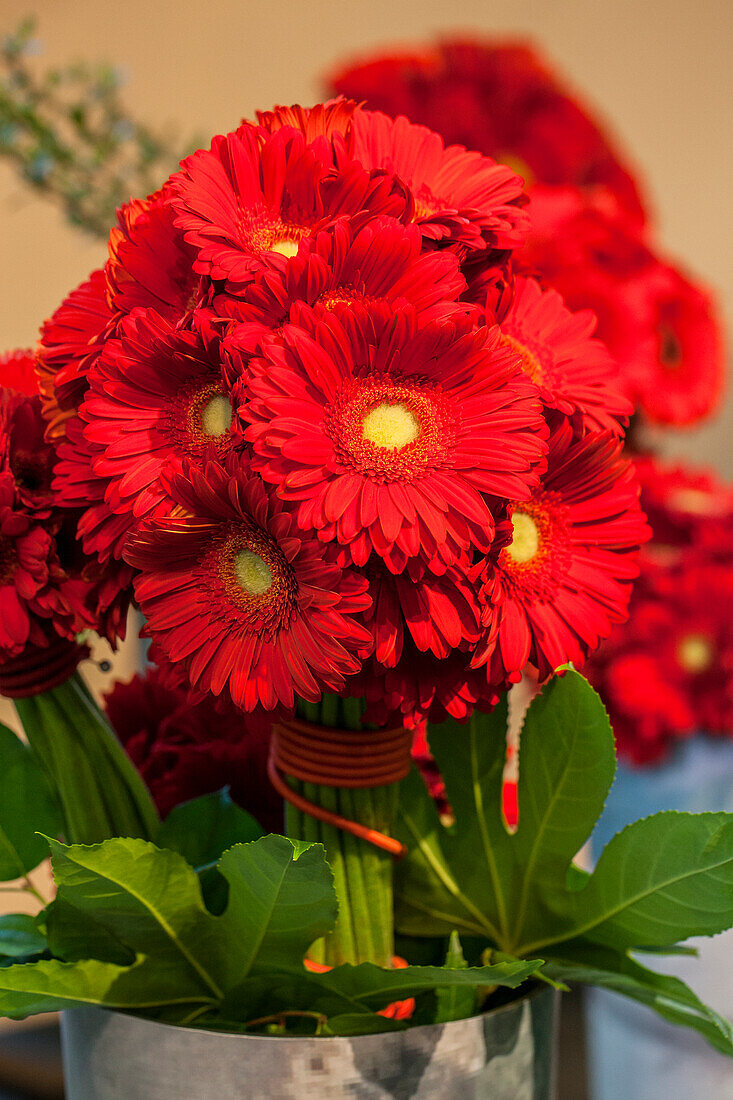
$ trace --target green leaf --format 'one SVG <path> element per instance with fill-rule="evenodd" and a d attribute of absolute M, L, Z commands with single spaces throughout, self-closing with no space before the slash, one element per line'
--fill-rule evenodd
<path fill-rule="evenodd" d="M 570 875 L 571 888 L 577 885 L 577 870 L 571 862 L 590 835 L 603 809 L 616 769 L 614 738 L 606 712 L 597 694 L 578 672 L 569 671 L 553 679 L 529 707 L 521 733 L 519 756 L 519 827 L 509 843 L 513 862 L 507 869 L 508 906 L 513 915 L 513 937 L 515 945 L 547 928 L 549 914 L 543 899 Z"/>
<path fill-rule="evenodd" d="M 20 958 L 40 954 L 46 950 L 47 944 L 46 939 L 38 928 L 35 918 L 25 914 L 1 914 L 0 919 L 0 956 L 7 957 Z"/>
<path fill-rule="evenodd" d="M 702 1003 L 689 987 L 679 979 L 647 969 L 624 953 L 589 943 L 580 943 L 562 950 L 560 954 L 551 958 L 544 969 L 544 973 L 557 980 L 582 982 L 600 986 L 629 997 L 649 1006 L 670 1022 L 691 1027 L 701 1033 L 711 1044 L 724 1053 L 733 1056 L 733 1027 L 730 1022 Z"/>
<path fill-rule="evenodd" d="M 232 944 L 228 953 L 228 973 L 250 974 L 289 964 L 301 968 L 303 959 L 312 943 L 329 932 L 336 921 L 337 905 L 332 876 L 321 845 L 270 835 L 249 844 L 237 846 L 224 853 L 219 863 L 219 871 L 229 883 L 229 902 L 226 912 L 218 920 Z"/>
<path fill-rule="evenodd" d="M 89 958 L 121 965 L 128 965 L 135 961 L 135 952 L 121 943 L 119 939 L 86 912 L 70 903 L 62 893 L 44 910 L 49 949 L 54 956 L 68 962 Z"/>
<path fill-rule="evenodd" d="M 90 916 L 124 945 L 161 963 L 194 976 L 208 993 L 221 1001 L 226 991 L 245 979 L 253 969 L 286 964 L 299 965 L 310 944 L 329 930 L 335 920 L 336 904 L 330 873 L 320 846 L 295 845 L 284 837 L 270 836 L 225 851 L 217 867 L 229 885 L 229 902 L 222 916 L 214 916 L 204 907 L 197 875 L 179 854 L 136 839 L 115 838 L 98 845 L 66 847 L 52 842 L 53 864 L 61 898 Z"/>
<path fill-rule="evenodd" d="M 55 943 L 76 961 L 46 960 L 2 969 L 0 976 L 0 1014 L 17 1015 L 60 1008 L 73 1004 L 99 1004 L 159 1012 L 182 1019 L 204 1012 L 216 1012 L 230 991 L 259 975 L 269 984 L 274 967 L 288 968 L 307 983 L 312 979 L 301 963 L 310 944 L 330 930 L 335 919 L 336 903 L 329 869 L 320 846 L 294 844 L 284 837 L 271 836 L 229 849 L 219 861 L 219 870 L 228 884 L 229 903 L 222 916 L 214 916 L 204 907 L 196 873 L 179 854 L 138 839 L 115 838 L 94 846 L 51 844 L 59 895 L 46 916 Z M 109 959 L 109 954 L 127 948 L 138 959 L 127 967 Z M 86 950 L 107 955 L 104 959 L 79 958 L 86 942 Z M 351 1011 L 354 1005 L 341 997 L 341 1011 Z"/>
<path fill-rule="evenodd" d="M 472 990 L 499 985 L 515 989 L 535 974 L 543 965 L 542 960 L 508 960 L 486 966 L 461 968 L 412 966 L 400 969 L 383 969 L 367 963 L 356 966 L 345 964 L 316 977 L 319 984 L 326 990 L 351 999 L 374 1010 L 380 1010 L 393 1001 L 453 987 Z"/>
<path fill-rule="evenodd" d="M 262 829 L 252 817 L 233 802 L 228 791 L 224 789 L 192 800 L 175 807 L 162 824 L 155 840 L 158 847 L 170 849 L 179 852 L 197 871 L 216 863 L 224 851 L 235 844 L 255 840 L 263 835 Z"/>
<path fill-rule="evenodd" d="M 436 990 L 436 1007 L 434 1022 L 439 1023 L 466 1018 L 475 1012 L 477 999 L 476 990 L 455 985 Z M 445 961 L 445 967 L 453 969 L 465 969 L 469 966 L 465 959 L 459 935 L 454 931 L 451 935 Z"/>
<path fill-rule="evenodd" d="M 61 829 L 60 814 L 49 787 L 44 773 L 30 749 L 7 727 L 0 725 L 0 881 L 7 881 L 26 875 L 48 856 L 47 841 L 36 833 L 55 834 Z"/>
<path fill-rule="evenodd" d="M 510 954 L 516 954 L 521 940 L 562 924 L 550 903 L 564 896 L 572 859 L 589 835 L 602 809 L 615 769 L 614 743 L 605 709 L 594 691 L 579 674 L 569 671 L 552 681 L 529 707 L 521 737 L 518 799 L 520 824 L 513 836 L 506 831 L 500 813 L 507 716 L 506 700 L 490 716 L 475 715 L 467 725 L 449 722 L 430 730 L 430 745 L 445 780 L 449 800 L 455 815 L 455 825 L 444 829 L 421 781 L 414 774 L 403 784 L 398 832 L 409 851 L 397 868 L 397 927 L 404 934 L 448 935 L 453 929 L 486 938 Z"/>
<path fill-rule="evenodd" d="M 454 928 L 463 934 L 478 935 L 512 956 L 541 955 L 547 946 L 581 937 L 621 949 L 640 945 L 666 947 L 695 934 L 712 934 L 729 927 L 733 918 L 733 819 L 730 815 L 661 813 L 631 825 L 610 842 L 591 876 L 574 865 L 571 860 L 590 833 L 602 809 L 615 768 L 613 736 L 601 700 L 581 676 L 570 670 L 550 683 L 529 707 L 521 738 L 518 799 L 519 827 L 512 836 L 505 831 L 500 814 L 506 709 L 500 707 L 488 718 L 477 716 L 464 728 L 450 722 L 430 732 L 430 744 L 444 778 L 456 825 L 444 829 L 423 785 L 414 774 L 404 783 L 398 833 L 409 849 L 396 871 L 397 927 L 402 934 L 447 935 Z"/>
<path fill-rule="evenodd" d="M 449 936 L 454 930 L 500 942 L 508 937 L 507 913 L 504 895 L 504 879 L 500 872 L 501 849 L 506 850 L 507 834 L 498 817 L 505 746 L 507 710 L 505 698 L 490 716 L 475 714 L 466 726 L 451 721 L 430 730 L 430 746 L 443 773 L 456 820 L 454 827 L 445 828 L 419 774 L 414 768 L 401 785 L 398 817 L 395 832 L 409 850 L 395 867 L 396 928 L 405 935 Z"/>
<path fill-rule="evenodd" d="M 710 935 L 730 927 L 733 917 L 733 816 L 723 813 L 690 814 L 670 811 L 656 814 L 630 825 L 612 839 L 602 853 L 595 870 L 582 890 L 572 895 L 569 913 L 569 930 L 573 936 L 584 936 L 600 943 L 622 948 L 638 946 L 667 947 L 694 935 Z"/>
<path fill-rule="evenodd" d="M 132 967 L 120 967 L 110 963 L 93 960 L 66 962 L 55 960 L 41 960 L 0 969 L 0 1014 L 17 1020 L 34 1014 L 87 1005 L 149 1012 L 163 1005 L 178 1004 L 183 1006 L 206 1001 L 197 985 L 189 985 L 189 995 L 179 972 L 169 973 L 166 967 L 141 956 Z"/>

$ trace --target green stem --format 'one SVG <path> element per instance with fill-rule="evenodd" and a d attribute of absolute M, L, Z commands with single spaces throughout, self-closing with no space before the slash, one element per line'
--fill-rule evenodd
<path fill-rule="evenodd" d="M 113 836 L 152 837 L 157 830 L 158 818 L 151 798 L 140 776 L 90 694 L 77 671 L 63 684 L 33 697 L 15 700 L 15 707 L 31 747 L 40 760 L 58 796 L 63 816 L 66 840 L 71 843 L 95 843 Z"/>
<path fill-rule="evenodd" d="M 334 877 L 334 885 L 339 903 L 339 911 L 335 930 L 312 948 L 309 956 L 315 961 L 330 964 L 370 962 L 389 967 L 394 951 L 393 887 L 393 857 L 370 843 L 288 806 L 287 813 L 288 834 L 293 837 L 323 843 Z M 389 834 L 396 816 L 398 785 L 374 788 L 340 788 L 301 783 L 291 779 L 291 784 L 307 799 L 346 818 Z M 327 726 L 359 729 L 361 725 L 361 701 L 326 696 L 320 706 L 311 704 L 299 706 L 299 717 Z"/>

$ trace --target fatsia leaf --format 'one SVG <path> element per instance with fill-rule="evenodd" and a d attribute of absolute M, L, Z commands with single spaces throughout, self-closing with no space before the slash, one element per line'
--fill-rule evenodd
<path fill-rule="evenodd" d="M 45 922 L 49 949 L 55 957 L 68 962 L 86 959 L 92 959 L 124 965 L 128 965 L 135 961 L 135 952 L 122 944 L 118 938 L 85 911 L 72 904 L 62 895 L 56 897 L 45 911 Z"/>
<path fill-rule="evenodd" d="M 542 960 L 523 960 L 513 959 L 486 966 L 461 968 L 441 967 L 410 967 L 388 970 L 365 963 L 357 966 L 343 965 L 317 977 L 324 988 L 355 1000 L 375 1010 L 383 1008 L 389 1003 L 426 992 L 452 987 L 472 989 L 498 985 L 516 988 L 542 968 Z"/>
<path fill-rule="evenodd" d="M 232 801 L 227 789 L 223 789 L 197 798 L 176 806 L 162 824 L 155 840 L 158 847 L 166 848 L 179 852 L 197 871 L 216 863 L 224 851 L 236 844 L 258 839 L 264 833 L 254 819 Z"/>
<path fill-rule="evenodd" d="M 439 1023 L 466 1018 L 475 1012 L 477 997 L 475 989 L 455 985 L 437 990 L 435 999 L 436 1003 L 434 1022 Z M 455 930 L 451 935 L 445 961 L 445 967 L 456 969 L 465 969 L 468 965 L 465 959 L 460 938 Z"/>
<path fill-rule="evenodd" d="M 624 953 L 590 943 L 580 942 L 574 946 L 570 945 L 556 956 L 550 958 L 543 972 L 556 980 L 594 984 L 627 996 L 649 1006 L 670 1022 L 691 1027 L 698 1031 L 716 1048 L 733 1057 L 733 1027 L 730 1022 L 702 1003 L 690 988 L 680 979 L 648 969 Z"/>
<path fill-rule="evenodd" d="M 596 867 L 583 889 L 573 894 L 569 913 L 571 934 L 621 948 L 638 946 L 665 947 L 694 935 L 710 935 L 728 928 L 733 920 L 733 817 L 725 813 L 691 814 L 667 810 L 636 822 L 615 836 L 604 849 Z"/>
<path fill-rule="evenodd" d="M 131 967 L 124 967 L 96 960 L 65 962 L 53 959 L 26 963 L 0 969 L 0 1015 L 18 1019 L 30 1015 L 84 1005 L 151 1012 L 159 1007 L 175 1004 L 188 1009 L 193 1005 L 214 1005 L 214 998 L 202 993 L 199 983 L 192 981 L 178 968 L 172 969 L 141 956 Z"/>
<path fill-rule="evenodd" d="M 44 952 L 47 946 L 46 938 L 39 929 L 35 918 L 26 914 L 0 914 L 0 956 L 14 958 L 19 958 L 36 955 Z"/>
<path fill-rule="evenodd" d="M 45 774 L 31 750 L 7 727 L 0 725 L 0 882 L 22 877 L 36 867 L 48 854 L 47 842 L 38 833 L 54 835 L 60 831 L 61 823 L 58 807 L 49 788 Z"/>
<path fill-rule="evenodd" d="M 499 985 L 516 988 L 542 968 L 542 961 L 508 959 L 494 965 L 468 968 L 423 967 L 415 966 L 392 970 L 365 963 L 355 966 L 344 964 L 324 973 L 309 973 L 302 968 L 269 971 L 249 978 L 229 994 L 221 1009 L 225 1018 L 244 1020 L 288 1010 L 303 1010 L 320 1013 L 327 1017 L 377 1012 L 396 1000 L 456 987 L 475 993 L 477 989 Z"/>
<path fill-rule="evenodd" d="M 661 813 L 629 826 L 609 843 L 591 876 L 572 865 L 572 859 L 600 813 L 615 769 L 613 738 L 603 704 L 584 679 L 575 672 L 554 679 L 530 706 L 521 737 L 518 798 L 520 826 L 509 836 L 500 819 L 500 790 L 504 751 L 505 710 L 498 708 L 488 719 L 477 716 L 464 728 L 450 722 L 430 732 L 430 744 L 446 782 L 447 794 L 455 815 L 455 826 L 443 828 L 424 786 L 414 774 L 404 783 L 399 832 L 409 851 L 397 869 L 397 926 L 404 934 L 446 935 L 453 929 L 482 936 L 512 956 L 541 955 L 546 946 L 582 937 L 615 947 L 670 946 L 691 935 L 712 934 L 728 927 L 733 919 L 733 820 L 730 815 Z"/>
<path fill-rule="evenodd" d="M 402 790 L 399 832 L 409 851 L 397 868 L 398 928 L 405 933 L 449 934 L 452 929 L 482 935 L 511 954 L 524 937 L 562 923 L 547 900 L 564 897 L 566 876 L 572 875 L 571 862 L 600 815 L 615 769 L 614 743 L 605 709 L 594 691 L 579 674 L 569 671 L 554 679 L 531 704 L 522 729 L 518 793 L 519 827 L 512 836 L 505 830 L 500 811 L 507 714 L 506 702 L 488 716 L 476 714 L 466 726 L 448 722 L 430 731 L 430 745 L 446 782 L 447 794 L 456 819 L 453 827 L 444 829 L 421 782 L 414 774 L 406 780 Z"/>
<path fill-rule="evenodd" d="M 60 898 L 83 912 L 136 954 L 145 954 L 163 966 L 179 967 L 197 980 L 217 1001 L 224 997 L 226 990 L 244 980 L 253 968 L 300 963 L 309 945 L 329 930 L 335 920 L 336 906 L 331 874 L 320 846 L 301 845 L 274 835 L 227 850 L 217 867 L 229 886 L 228 906 L 222 916 L 214 916 L 204 907 L 197 875 L 179 854 L 136 839 L 115 838 L 94 846 L 64 846 L 52 841 L 53 863 Z"/>

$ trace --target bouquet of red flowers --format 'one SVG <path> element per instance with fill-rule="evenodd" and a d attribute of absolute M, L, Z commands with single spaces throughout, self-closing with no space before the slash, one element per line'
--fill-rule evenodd
<path fill-rule="evenodd" d="M 268 739 L 268 776 L 288 804 L 287 835 L 253 840 L 253 822 L 209 797 L 204 809 L 179 807 L 159 826 L 148 793 L 128 781 L 116 740 L 100 725 L 87 735 L 84 751 L 110 760 L 111 799 L 137 816 L 137 830 L 84 820 L 82 805 L 56 829 L 71 846 L 51 840 L 59 892 L 48 920 L 54 957 L 3 970 L 0 1005 L 28 1011 L 31 982 L 42 976 L 43 1006 L 56 1005 L 63 968 L 84 958 L 97 1000 L 141 1012 L 159 978 L 149 925 L 122 918 L 167 876 L 187 885 L 159 902 L 187 910 L 187 964 L 155 1002 L 165 1018 L 254 1027 L 310 1014 L 331 1030 L 385 1026 L 420 1010 L 411 999 L 457 985 L 470 990 L 469 1015 L 489 986 L 515 986 L 530 976 L 589 978 L 592 954 L 610 943 L 623 970 L 627 948 L 720 927 L 720 915 L 690 918 L 687 892 L 661 938 L 643 917 L 630 882 L 615 917 L 604 894 L 627 845 L 648 845 L 647 826 L 620 844 L 582 890 L 568 888 L 571 862 L 602 806 L 613 772 L 613 743 L 602 707 L 582 678 L 568 670 L 533 704 L 523 738 L 518 830 L 506 832 L 499 808 L 506 747 L 506 692 L 529 664 L 541 679 L 584 660 L 626 615 L 641 548 L 649 535 L 635 473 L 622 448 L 632 405 L 590 310 L 575 311 L 517 263 L 531 229 L 522 179 L 512 168 L 417 124 L 339 98 L 311 109 L 276 107 L 191 155 L 157 192 L 121 208 L 105 265 L 69 296 L 43 328 L 36 361 L 39 396 L 25 399 L 43 413 L 50 500 L 29 497 L 19 478 L 15 399 L 6 387 L 10 428 L 1 435 L 9 521 L 3 521 L 4 598 L 33 625 L 2 651 L 16 678 L 4 682 L 53 781 L 57 743 L 40 720 L 61 689 L 42 672 L 50 640 L 70 637 L 63 579 L 37 565 L 61 523 L 73 522 L 85 585 L 104 582 L 115 599 L 75 588 L 72 613 L 91 618 L 131 597 L 143 612 L 169 706 L 206 707 L 195 721 L 226 726 L 228 740 Z M 400 933 L 440 945 L 456 930 L 470 938 L 470 966 L 397 966 L 394 912 Z M 452 815 L 442 821 L 409 761 L 412 739 L 426 724 Z M 68 906 L 103 926 L 129 953 L 71 948 Z M 691 881 L 711 870 L 701 853 L 715 824 L 702 815 L 676 873 Z M 226 968 L 218 965 L 255 911 L 261 951 Z M 204 859 L 196 813 L 222 815 Z M 730 1042 L 708 1009 L 691 1013 L 720 1046 Z M 289 885 L 266 914 L 258 898 L 278 876 Z M 647 887 L 661 900 L 669 870 Z M 137 757 L 153 789 L 161 774 Z"/>

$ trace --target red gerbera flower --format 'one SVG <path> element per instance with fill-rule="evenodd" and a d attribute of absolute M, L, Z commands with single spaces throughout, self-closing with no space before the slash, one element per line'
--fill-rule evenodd
<path fill-rule="evenodd" d="M 0 379 L 0 467 L 11 471 L 18 500 L 38 518 L 49 516 L 55 502 L 52 490 L 52 479 L 55 460 L 55 452 L 45 439 L 46 425 L 41 412 L 39 396 L 23 396 L 5 390 Z"/>
<path fill-rule="evenodd" d="M 438 658 L 431 652 L 419 652 L 410 638 L 405 638 L 401 660 L 395 668 L 385 668 L 372 659 L 349 686 L 350 694 L 364 696 L 366 703 L 364 721 L 383 726 L 399 722 L 412 730 L 425 720 L 438 724 L 452 718 L 458 721 L 466 721 L 476 708 L 487 712 L 493 708 L 508 685 L 506 679 L 490 680 L 494 670 L 487 665 L 478 668 L 472 667 L 473 648 L 453 649 L 447 658 Z"/>
<path fill-rule="evenodd" d="M 231 314 L 239 321 L 260 322 L 263 327 L 257 335 L 281 326 L 288 319 L 298 321 L 291 308 L 298 302 L 330 311 L 340 305 L 383 303 L 393 308 L 412 304 L 421 321 L 439 320 L 470 309 L 456 302 L 466 286 L 457 258 L 450 252 L 422 252 L 422 237 L 416 226 L 404 226 L 394 218 L 373 217 L 368 220 L 343 217 L 325 229 L 304 240 L 296 256 L 286 262 L 282 271 L 262 271 L 243 293 L 241 300 L 230 303 Z M 251 332 L 246 331 L 246 342 L 250 343 Z M 231 342 L 238 343 L 235 329 Z"/>
<path fill-rule="evenodd" d="M 219 695 L 226 690 L 235 704 L 248 711 L 294 705 L 296 695 L 315 702 L 323 691 L 342 691 L 346 677 L 360 669 L 357 651 L 369 642 L 369 635 L 351 616 L 369 605 L 365 580 L 330 562 L 327 549 L 318 539 L 302 534 L 280 500 L 268 496 L 262 481 L 245 473 L 231 455 L 225 468 L 211 461 L 199 466 L 184 461 L 182 474 L 170 480 L 171 495 L 189 514 L 152 522 L 131 536 L 124 556 L 142 575 L 136 579 L 135 591 L 151 632 L 171 662 L 183 662 L 192 685 Z"/>
<path fill-rule="evenodd" d="M 250 363 L 249 398 L 242 415 L 251 422 L 245 436 L 253 444 L 253 465 L 283 498 L 296 502 L 300 528 L 317 530 L 321 539 L 348 545 L 353 562 L 363 566 L 374 549 L 397 574 L 409 558 L 420 555 L 439 573 L 471 544 L 487 550 L 493 536 L 493 518 L 483 494 L 524 496 L 536 481 L 544 450 L 544 425 L 535 387 L 517 367 L 515 355 L 499 346 L 499 330 L 471 329 L 467 321 L 419 328 L 413 311 L 369 310 L 355 306 L 336 315 L 301 314 L 301 326 L 285 325 L 281 336 L 263 340 L 263 354 Z"/>
<path fill-rule="evenodd" d="M 180 468 L 184 456 L 203 455 L 213 442 L 221 456 L 240 442 L 223 378 L 220 348 L 217 334 L 202 314 L 193 330 L 177 328 L 152 310 L 137 310 L 121 323 L 118 339 L 109 340 L 89 376 L 90 388 L 80 412 L 85 436 L 93 448 L 104 448 L 97 458 L 92 454 L 94 475 L 109 482 L 104 496 L 112 511 L 142 517 L 169 507 L 169 499 L 160 478 L 163 468 L 169 474 Z"/>
<path fill-rule="evenodd" d="M 372 559 L 366 569 L 372 606 L 364 613 L 364 623 L 372 633 L 372 644 L 360 655 L 366 657 L 373 654 L 377 662 L 386 668 L 394 668 L 401 660 L 406 631 L 419 652 L 430 652 L 440 658 L 447 658 L 452 650 L 478 641 L 481 633 L 479 622 L 480 615 L 475 592 L 462 570 L 450 566 L 442 576 L 434 576 L 417 558 L 409 562 L 406 572 L 396 576 L 384 569 L 378 559 Z"/>
<path fill-rule="evenodd" d="M 624 379 L 632 399 L 649 420 L 658 424 L 683 426 L 692 424 L 710 415 L 720 402 L 725 384 L 725 351 L 722 331 L 713 301 L 705 291 L 668 263 L 656 262 L 625 283 L 618 294 L 630 322 L 618 331 L 616 347 L 612 349 L 624 367 Z"/>
<path fill-rule="evenodd" d="M 268 135 L 260 128 L 245 123 L 235 132 L 215 138 L 209 150 L 199 150 L 183 162 L 182 171 L 172 179 L 173 203 L 178 212 L 177 223 L 197 252 L 195 270 L 216 279 L 226 279 L 231 290 L 244 287 L 258 270 L 281 266 L 284 258 L 295 255 L 300 239 L 334 216 L 367 210 L 400 217 L 406 210 L 407 198 L 399 185 L 383 173 L 370 172 L 348 159 L 337 169 L 322 156 L 323 141 L 317 141 L 317 151 L 300 132 L 287 127 Z"/>
<path fill-rule="evenodd" d="M 658 260 L 610 194 L 602 189 L 584 193 L 568 188 L 534 188 L 530 210 L 533 225 L 526 244 L 514 257 L 518 269 L 541 277 L 542 281 L 559 291 L 570 309 L 591 308 L 598 318 L 597 336 L 605 343 L 620 366 L 619 381 L 624 392 L 648 419 L 661 424 L 689 424 L 708 414 L 719 401 L 724 383 L 724 350 L 720 324 L 711 297 L 669 264 Z"/>
<path fill-rule="evenodd" d="M 520 355 L 522 368 L 540 388 L 542 398 L 546 405 L 570 416 L 577 412 L 585 430 L 609 430 L 622 435 L 621 422 L 632 413 L 633 407 L 619 392 L 617 380 L 618 368 L 605 347 L 599 340 L 591 338 L 596 325 L 596 317 L 589 311 L 573 313 L 566 309 L 559 294 L 551 290 L 543 292 L 536 281 L 519 277 L 514 284 L 514 296 L 508 309 L 499 319 L 503 341 Z"/>
<path fill-rule="evenodd" d="M 25 396 L 29 396 L 38 394 L 38 388 L 35 371 L 35 352 L 31 349 L 17 349 L 4 353 L 0 353 L 0 388 Z"/>
<path fill-rule="evenodd" d="M 300 131 L 310 144 L 320 137 L 331 139 L 336 135 L 344 135 L 348 133 L 354 113 L 358 107 L 356 101 L 339 97 L 333 100 L 307 108 L 298 105 L 274 107 L 272 111 L 256 111 L 257 123 L 268 133 L 273 133 L 285 126 Z"/>
<path fill-rule="evenodd" d="M 547 475 L 529 500 L 509 504 L 509 520 L 497 542 L 498 558 L 475 568 L 486 598 L 489 638 L 475 653 L 475 665 L 491 659 L 492 679 L 499 680 L 502 674 L 517 681 L 526 663 L 536 666 L 542 679 L 566 661 L 581 665 L 589 652 L 609 633 L 613 625 L 626 619 L 632 581 L 638 573 L 638 548 L 650 535 L 639 505 L 639 488 L 631 464 L 622 456 L 621 444 L 610 432 L 587 436 L 574 442 L 567 421 L 551 435 Z M 499 628 L 495 635 L 495 619 L 498 614 Z"/>
<path fill-rule="evenodd" d="M 329 82 L 333 89 L 393 116 L 401 114 L 442 134 L 446 141 L 458 143 L 516 167 L 528 185 L 537 180 L 553 184 L 570 184 L 582 187 L 603 184 L 614 192 L 637 221 L 645 217 L 638 183 L 605 127 L 600 124 L 532 46 L 521 42 L 445 39 L 434 46 L 397 54 L 374 56 L 337 72 Z"/>
<path fill-rule="evenodd" d="M 42 327 L 37 358 L 38 386 L 42 397 L 43 413 L 48 423 L 48 438 L 57 439 L 64 436 L 66 420 L 74 416 L 86 390 L 86 377 L 89 367 L 99 353 L 113 322 L 113 313 L 107 301 L 107 287 L 104 270 L 97 270 L 92 273 L 89 279 L 70 294 L 52 316 Z"/>
<path fill-rule="evenodd" d="M 67 422 L 65 438 L 57 446 L 58 459 L 54 471 L 53 487 L 59 503 L 65 508 L 79 509 L 78 534 L 82 541 L 85 554 L 97 557 L 102 564 L 111 558 L 120 558 L 124 541 L 130 526 L 130 516 L 114 514 L 105 501 L 106 479 L 95 474 L 93 468 L 94 461 L 103 454 L 103 447 L 89 442 L 84 435 L 84 424 L 78 416 Z"/>
<path fill-rule="evenodd" d="M 174 223 L 175 212 L 170 203 L 170 192 L 165 188 L 144 200 L 133 200 L 118 211 L 118 225 L 111 230 L 109 242 L 110 257 L 105 268 L 110 306 L 119 314 L 128 314 L 138 306 L 154 309 L 168 320 L 176 322 L 199 303 L 201 278 L 192 268 L 197 254 Z"/>
<path fill-rule="evenodd" d="M 460 244 L 471 250 L 515 248 L 523 241 L 527 227 L 526 215 L 517 204 L 522 195 L 522 180 L 507 166 L 457 145 L 446 146 L 438 133 L 410 122 L 403 115 L 393 120 L 381 112 L 359 111 L 353 117 L 350 142 L 351 153 L 365 166 L 393 173 L 409 187 L 414 197 L 414 218 L 426 239 Z"/>
<path fill-rule="evenodd" d="M 641 501 L 653 533 L 653 540 L 645 547 L 644 558 L 669 564 L 687 548 L 704 549 L 711 559 L 726 559 L 733 546 L 733 486 L 722 483 L 712 471 L 678 463 L 667 463 L 655 456 L 641 456 L 634 459 L 641 487 Z"/>
<path fill-rule="evenodd" d="M 656 565 L 635 590 L 629 622 L 611 636 L 589 663 L 587 674 L 602 694 L 609 711 L 621 755 L 637 763 L 657 760 L 667 754 L 676 740 L 701 732 L 729 736 L 733 735 L 733 587 L 729 562 L 712 562 L 703 554 L 687 551 L 670 567 Z"/>

